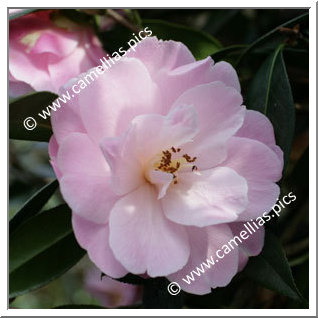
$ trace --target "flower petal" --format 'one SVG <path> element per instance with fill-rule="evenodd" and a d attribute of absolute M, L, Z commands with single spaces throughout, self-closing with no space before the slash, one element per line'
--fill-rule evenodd
<path fill-rule="evenodd" d="M 112 277 L 117 278 L 122 277 L 127 274 L 127 270 L 116 260 L 111 249 L 109 245 L 109 228 L 107 224 L 97 224 L 88 221 L 80 217 L 75 213 L 73 213 L 72 218 L 72 223 L 74 231 L 75 236 L 81 247 L 87 250 L 89 257 L 99 268 L 102 272 Z"/>
<path fill-rule="evenodd" d="M 63 196 L 74 212 L 87 219 L 99 223 L 103 223 L 107 222 L 109 213 L 114 203 L 118 198 L 113 192 L 109 184 L 110 181 L 108 165 L 102 154 L 101 150 L 89 139 L 87 135 L 78 133 L 73 133 L 65 138 L 60 146 L 57 157 L 58 167 L 62 175 L 60 181 L 61 191 Z"/>
<path fill-rule="evenodd" d="M 85 127 L 92 139 L 99 143 L 102 138 L 118 136 L 128 129 L 129 124 L 134 117 L 143 114 L 156 113 L 159 106 L 160 109 L 160 100 L 156 86 L 152 81 L 146 68 L 139 60 L 123 58 L 105 71 L 105 73 L 96 80 L 91 70 L 86 73 L 92 75 L 94 82 L 87 77 L 90 83 L 79 95 L 79 101 L 81 116 L 84 122 Z"/>
<path fill-rule="evenodd" d="M 239 246 L 240 261 L 239 262 L 239 269 L 237 270 L 241 271 L 244 268 L 247 263 L 249 257 L 258 255 L 261 251 L 263 247 L 264 241 L 265 231 L 263 225 L 256 230 L 256 232 L 249 236 L 246 240 L 242 240 L 242 242 Z M 233 237 L 236 236 L 240 236 L 240 232 L 243 231 L 241 230 L 246 231 L 246 229 L 243 222 L 234 222 L 229 224 L 230 227 L 233 233 Z"/>
<path fill-rule="evenodd" d="M 245 118 L 242 126 L 237 132 L 235 136 L 248 138 L 257 140 L 263 143 L 272 149 L 277 155 L 281 162 L 283 167 L 283 153 L 281 149 L 276 145 L 274 131 L 273 127 L 269 119 L 261 113 L 257 111 L 251 110 L 247 110 Z"/>
<path fill-rule="evenodd" d="M 148 184 L 128 194 L 117 202 L 111 212 L 110 221 L 110 244 L 115 256 L 124 266 L 128 271 L 137 274 L 142 274 L 146 272 L 152 277 L 168 275 L 182 268 L 185 264 L 189 256 L 189 250 L 188 235 L 183 227 L 175 224 L 166 219 L 163 213 L 159 202 L 156 198 L 156 190 Z"/>
<path fill-rule="evenodd" d="M 217 224 L 230 222 L 236 220 L 239 214 L 245 210 L 247 203 L 247 185 L 245 179 L 240 176 L 232 169 L 224 167 L 203 171 L 200 176 L 192 173 L 181 173 L 178 178 L 178 183 L 170 187 L 162 201 L 162 205 L 165 215 L 172 221 L 185 225 L 192 225 L 200 227 Z"/>
<path fill-rule="evenodd" d="M 62 177 L 59 182 L 62 195 L 65 200 L 72 209 L 73 213 L 77 214 L 87 220 L 97 223 L 106 223 L 108 220 L 110 212 L 119 197 L 114 194 L 108 180 L 108 178 L 83 174 L 81 175 L 67 175 Z"/>
<path fill-rule="evenodd" d="M 64 139 L 60 146 L 57 158 L 59 167 L 63 175 L 74 174 L 83 174 L 102 177 L 102 176 L 107 177 L 109 174 L 109 168 L 107 163 L 99 147 L 93 143 L 87 135 L 82 133 L 71 133 L 68 137 Z"/>
<path fill-rule="evenodd" d="M 210 76 L 209 77 L 209 78 L 211 82 L 215 81 L 219 81 L 223 82 L 226 86 L 229 86 L 234 88 L 239 92 L 241 91 L 238 76 L 234 68 L 229 63 L 222 61 L 217 63 L 213 66 Z"/>
<path fill-rule="evenodd" d="M 132 122 L 127 132 L 120 137 L 103 139 L 101 143 L 101 147 L 112 171 L 112 184 L 115 192 L 119 195 L 123 195 L 139 187 L 145 180 L 145 175 L 149 169 L 153 169 L 151 160 L 163 151 L 169 149 L 173 146 L 178 146 L 184 143 L 191 141 L 197 132 L 197 121 L 196 110 L 191 106 L 182 106 L 174 108 L 166 117 L 157 114 L 137 116 Z"/>
<path fill-rule="evenodd" d="M 198 110 L 198 116 L 199 132 L 192 143 L 182 149 L 193 157 L 197 157 L 196 164 L 199 170 L 209 169 L 215 166 L 221 162 L 226 158 L 226 143 L 229 138 L 234 135 L 241 126 L 243 122 L 245 113 L 245 108 L 240 106 L 242 103 L 242 97 L 233 87 L 226 87 L 222 82 L 215 82 L 198 86 L 186 91 L 183 95 L 178 98 L 173 107 L 180 105 L 192 105 Z"/>
<path fill-rule="evenodd" d="M 62 174 L 59 169 L 57 163 L 57 155 L 59 147 L 55 137 L 56 136 L 52 135 L 49 142 L 48 146 L 48 150 L 51 164 L 55 174 L 58 179 L 62 178 Z"/>
<path fill-rule="evenodd" d="M 238 268 L 238 249 L 233 249 L 230 253 L 226 254 L 222 252 L 218 254 L 225 256 L 221 259 L 217 259 L 216 252 L 219 250 L 232 239 L 233 235 L 228 225 L 216 225 L 207 227 L 203 229 L 199 229 L 194 227 L 188 229 L 191 247 L 191 253 L 187 264 L 178 272 L 168 276 L 168 279 L 178 283 L 184 291 L 200 295 L 211 293 L 211 288 L 222 287 L 226 286 L 231 280 L 237 272 Z M 210 264 L 210 269 L 201 263 L 205 262 L 208 266 L 207 259 L 211 260 L 211 255 L 215 261 L 214 265 Z M 205 270 L 198 276 L 191 271 L 201 272 L 197 268 Z M 190 277 L 194 277 L 193 281 Z"/>
<path fill-rule="evenodd" d="M 147 68 L 150 74 L 154 76 L 158 76 L 160 71 L 168 71 L 172 70 L 189 63 L 195 62 L 195 59 L 190 51 L 184 44 L 180 42 L 170 41 L 166 41 L 158 40 L 157 37 L 148 37 L 138 44 L 135 50 L 130 50 L 126 57 L 131 57 L 136 58 L 142 61 Z"/>
<path fill-rule="evenodd" d="M 76 95 L 66 103 L 60 102 L 60 107 L 55 111 L 51 111 L 51 122 L 54 134 L 55 137 L 58 143 L 61 143 L 63 139 L 73 132 L 86 133 L 85 127 L 84 126 L 80 115 L 78 111 L 78 96 Z M 60 96 L 63 94 L 67 94 L 67 91 L 70 90 L 72 85 L 79 80 L 75 78 L 67 82 L 64 86 L 60 88 L 59 92 Z"/>
<path fill-rule="evenodd" d="M 173 179 L 173 175 L 170 173 L 166 173 L 161 171 L 151 170 L 149 174 L 149 181 L 157 187 L 158 191 L 158 196 L 157 198 L 158 200 L 165 196 L 167 190 Z"/>
<path fill-rule="evenodd" d="M 222 165 L 232 168 L 240 175 L 245 178 L 248 184 L 248 205 L 245 211 L 239 216 L 238 220 L 243 221 L 260 216 L 265 212 L 270 210 L 277 200 L 279 195 L 279 188 L 275 183 L 281 178 L 282 170 L 282 166 L 280 161 L 276 154 L 267 146 L 259 141 L 246 138 L 236 137 L 232 137 L 228 143 L 228 157 Z"/>
<path fill-rule="evenodd" d="M 131 57 L 135 57 L 141 60 L 148 70 L 153 80 L 158 86 L 160 90 L 165 92 L 162 105 L 163 114 L 167 114 L 171 106 L 179 96 L 189 89 L 195 86 L 216 81 L 222 81 L 228 86 L 233 87 L 240 92 L 240 86 L 236 72 L 230 64 L 225 62 L 220 62 L 214 65 L 213 61 L 210 56 L 200 61 L 196 61 L 192 54 L 186 46 L 179 42 L 158 40 L 155 36 L 145 39 L 136 46 L 135 51 L 130 51 L 127 56 Z"/>

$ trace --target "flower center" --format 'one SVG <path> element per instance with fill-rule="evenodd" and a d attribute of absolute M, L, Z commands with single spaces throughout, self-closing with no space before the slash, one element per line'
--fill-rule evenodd
<path fill-rule="evenodd" d="M 41 32 L 37 31 L 37 32 L 30 33 L 26 35 L 20 40 L 22 44 L 26 45 L 27 47 L 26 51 L 29 53 L 35 45 L 37 41 L 41 35 Z"/>
<path fill-rule="evenodd" d="M 197 167 L 192 164 L 196 161 L 197 157 L 192 157 L 187 154 L 182 154 L 180 157 L 181 148 L 179 148 L 171 147 L 170 150 L 166 150 L 162 152 L 160 159 L 154 163 L 154 167 L 156 171 L 160 170 L 167 173 L 171 173 L 173 175 L 174 183 L 175 184 L 179 183 L 178 182 L 177 177 L 177 172 L 181 169 L 187 167 L 192 167 L 192 171 L 196 171 Z"/>

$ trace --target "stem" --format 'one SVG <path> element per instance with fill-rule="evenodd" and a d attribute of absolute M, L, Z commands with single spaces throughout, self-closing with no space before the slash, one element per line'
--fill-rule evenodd
<path fill-rule="evenodd" d="M 121 24 L 129 29 L 134 32 L 138 33 L 140 30 L 140 28 L 134 25 L 127 20 L 122 16 L 115 11 L 111 9 L 107 9 L 107 14 L 114 20 L 120 24 Z"/>

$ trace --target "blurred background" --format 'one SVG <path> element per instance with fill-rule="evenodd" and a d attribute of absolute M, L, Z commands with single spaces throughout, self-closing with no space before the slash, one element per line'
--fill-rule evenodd
<path fill-rule="evenodd" d="M 309 99 L 308 17 L 297 24 L 281 30 L 279 34 L 239 63 L 236 67 L 239 75 L 244 99 L 248 93 L 249 84 L 260 66 L 278 41 L 282 41 L 281 35 L 288 36 L 288 44 L 284 51 L 284 58 L 294 100 L 295 112 L 295 131 L 288 165 L 285 169 L 285 175 L 281 183 L 282 195 L 293 191 L 297 197 L 295 203 L 286 208 L 281 217 L 269 225 L 278 236 L 283 244 L 297 287 L 308 300 L 309 274 L 308 270 L 309 258 L 308 249 L 309 245 L 308 232 L 309 215 L 308 202 L 309 178 L 309 130 Z M 134 12 L 119 11 L 123 16 L 132 14 L 142 21 L 150 19 L 157 19 L 202 31 L 218 40 L 224 48 L 211 57 L 216 61 L 227 60 L 233 65 L 244 48 L 280 25 L 307 12 L 309 10 L 289 9 L 216 9 L 211 10 L 165 9 L 142 9 Z M 15 140 L 9 140 L 9 191 L 10 217 L 11 219 L 31 195 L 56 177 L 49 163 L 47 143 Z M 186 295 L 186 307 L 191 308 L 303 308 L 303 305 L 258 285 L 246 277 L 243 271 L 234 278 L 230 285 L 225 288 L 218 288 L 208 295 L 202 296 Z M 86 273 L 91 264 L 86 255 L 79 263 L 64 275 L 41 289 L 16 298 L 9 305 L 16 308 L 50 308 L 70 304 L 102 305 L 101 299 L 93 295 L 85 283 Z M 106 30 L 100 30 L 99 36 L 107 52 L 118 49 L 120 43 L 125 44 L 126 34 L 131 34 L 131 31 L 109 18 L 111 22 Z M 44 208 L 50 208 L 64 202 L 61 196 L 57 191 Z M 85 10 L 85 14 L 90 15 L 96 14 L 95 10 Z M 104 297 L 111 297 L 109 290 Z M 138 307 L 138 299 L 134 306 Z M 116 45 L 112 44 L 115 37 Z"/>

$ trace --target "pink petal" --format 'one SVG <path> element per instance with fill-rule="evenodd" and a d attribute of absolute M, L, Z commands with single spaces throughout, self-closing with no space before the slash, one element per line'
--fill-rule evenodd
<path fill-rule="evenodd" d="M 52 167 L 57 178 L 60 179 L 62 176 L 62 174 L 59 169 L 57 165 L 57 155 L 59 146 L 54 135 L 52 135 L 49 142 L 48 149 L 50 160 Z"/>
<path fill-rule="evenodd" d="M 40 59 L 33 59 L 22 51 L 20 46 L 19 46 L 14 43 L 9 43 L 10 48 L 9 51 L 9 70 L 16 80 L 22 81 L 28 83 L 34 90 L 41 91 L 47 90 L 49 91 L 53 91 L 52 85 L 50 84 L 51 80 L 47 68 L 48 60 L 48 56 L 44 56 Z"/>
<path fill-rule="evenodd" d="M 132 122 L 127 132 L 120 137 L 116 138 L 106 138 L 102 140 L 101 147 L 110 166 L 112 171 L 112 183 L 114 190 L 119 196 L 135 189 L 145 182 L 145 178 L 150 177 L 145 175 L 148 172 L 143 170 L 153 170 L 152 163 L 153 157 L 174 146 L 176 147 L 186 142 L 190 142 L 197 132 L 196 110 L 191 106 L 181 106 L 174 108 L 167 116 L 155 115 L 157 114 L 137 116 Z M 150 165 L 149 169 L 146 165 Z"/>
<path fill-rule="evenodd" d="M 61 191 L 63 196 L 74 212 L 87 219 L 99 223 L 103 223 L 107 222 L 110 210 L 118 197 L 113 193 L 109 184 L 110 180 L 108 166 L 99 148 L 91 142 L 87 135 L 78 133 L 73 133 L 63 140 L 60 146 L 57 158 L 58 167 L 63 177 L 60 181 Z"/>
<path fill-rule="evenodd" d="M 72 53 L 67 56 L 62 57 L 64 58 L 51 60 L 48 65 L 48 69 L 53 87 L 54 87 L 54 91 L 58 91 L 62 85 L 66 84 L 70 79 L 89 69 L 93 66 L 91 62 L 86 57 L 86 50 L 82 47 L 77 47 Z M 75 95 L 71 90 L 69 93 Z M 66 68 L 69 72 L 64 72 Z"/>
<path fill-rule="evenodd" d="M 109 174 L 109 168 L 107 163 L 99 147 L 92 142 L 88 136 L 88 135 L 80 133 L 71 133 L 68 137 L 64 139 L 60 145 L 58 156 L 57 158 L 59 167 L 63 175 L 77 174 L 79 175 L 84 174 L 94 176 L 103 177 L 107 178 Z"/>
<path fill-rule="evenodd" d="M 10 79 L 9 84 L 9 96 L 13 97 L 17 97 L 33 92 L 33 90 L 31 86 L 24 82 L 20 81 L 11 81 Z"/>
<path fill-rule="evenodd" d="M 79 96 L 79 102 L 81 114 L 86 128 L 89 134 L 96 142 L 100 142 L 102 138 L 109 137 L 113 137 L 122 133 L 127 129 L 132 119 L 136 116 L 142 114 L 155 113 L 158 108 L 158 103 L 157 88 L 150 78 L 148 72 L 141 62 L 135 59 L 129 59 L 123 58 L 110 68 L 106 70 L 104 74 L 84 89 Z M 92 111 L 92 101 L 94 104 L 94 111 Z"/>
<path fill-rule="evenodd" d="M 97 64 L 99 57 L 106 55 L 92 30 L 86 27 L 82 27 L 72 30 L 56 26 L 50 19 L 50 11 L 41 11 L 21 17 L 10 22 L 9 51 L 10 71 L 16 80 L 24 82 L 30 85 L 35 91 L 51 91 L 57 93 L 59 88 L 68 80 L 73 77 Z"/>
<path fill-rule="evenodd" d="M 236 133 L 243 123 L 245 112 L 245 108 L 240 106 L 242 102 L 242 97 L 234 88 L 226 87 L 222 82 L 215 82 L 198 86 L 191 89 L 186 92 L 175 102 L 174 107 L 180 105 L 193 105 L 197 110 L 198 114 L 199 132 L 192 143 L 182 149 L 186 153 L 193 157 L 197 157 L 196 166 L 201 170 L 212 168 L 221 162 L 226 158 L 226 148 L 225 144 L 228 139 Z"/>
<path fill-rule="evenodd" d="M 63 177 L 59 180 L 61 192 L 65 200 L 72 209 L 73 213 L 77 214 L 87 220 L 97 223 L 106 223 L 108 220 L 110 212 L 118 198 L 113 192 L 108 179 L 103 176 L 93 176 L 84 174 L 78 175 L 71 174 Z"/>
<path fill-rule="evenodd" d="M 239 216 L 238 220 L 243 221 L 258 217 L 264 212 L 269 211 L 276 201 L 279 195 L 279 188 L 275 183 L 281 178 L 282 168 L 281 163 L 276 154 L 268 147 L 264 144 L 258 141 L 250 139 L 238 137 L 232 137 L 228 143 L 228 159 L 221 164 L 231 168 L 247 180 L 248 186 L 248 199 L 249 203 L 246 209 L 246 211 Z"/>
<path fill-rule="evenodd" d="M 239 216 L 238 220 L 243 221 L 248 221 L 252 219 L 256 218 L 260 216 L 265 212 L 269 212 L 278 199 L 280 192 L 280 188 L 276 183 L 266 182 L 258 181 L 260 182 L 255 182 L 247 180 L 248 185 L 249 189 L 248 194 L 248 205 L 245 211 Z"/>
<path fill-rule="evenodd" d="M 225 257 L 219 260 L 215 253 L 232 239 L 233 235 L 228 225 L 215 225 L 204 228 L 206 229 L 189 228 L 189 233 L 191 248 L 191 253 L 187 264 L 178 272 L 168 276 L 168 279 L 178 283 L 184 291 L 191 293 L 201 295 L 211 293 L 211 288 L 222 287 L 227 286 L 237 272 L 238 268 L 238 248 L 234 249 L 226 255 L 222 252 L 218 253 Z M 210 269 L 202 265 L 205 272 L 199 277 L 193 274 L 195 280 L 191 282 L 188 278 L 193 270 L 197 271 L 197 268 L 201 268 L 201 265 L 204 261 L 207 265 L 207 259 L 211 260 L 212 255 L 215 265 L 210 264 Z M 190 284 L 187 283 L 188 280 Z"/>
<path fill-rule="evenodd" d="M 249 236 L 246 240 L 242 240 L 242 243 L 240 243 L 239 248 L 240 259 L 239 264 L 239 271 L 241 271 L 245 266 L 250 256 L 254 256 L 258 255 L 261 251 L 263 247 L 264 241 L 265 231 L 263 226 L 261 226 L 254 232 L 251 230 L 254 234 L 250 234 L 246 229 L 243 222 L 234 222 L 229 224 L 234 236 L 240 236 L 241 231 L 246 231 Z M 244 237 L 248 237 L 245 234 Z"/>
<path fill-rule="evenodd" d="M 189 89 L 195 86 L 216 81 L 222 81 L 228 86 L 234 87 L 237 91 L 241 91 L 237 75 L 235 71 L 231 65 L 225 62 L 221 62 L 214 65 L 213 61 L 210 56 L 200 61 L 196 61 L 191 53 L 186 46 L 179 42 L 167 41 L 163 41 L 159 40 L 155 37 L 151 37 L 144 40 L 138 44 L 134 53 L 131 49 L 127 56 L 131 57 L 135 57 L 141 60 L 147 68 L 152 78 L 157 84 L 161 91 L 165 92 L 163 99 L 163 113 L 166 114 L 171 106 L 180 95 Z"/>
<path fill-rule="evenodd" d="M 122 277 L 128 273 L 119 262 L 115 259 L 112 251 L 109 245 L 109 228 L 107 224 L 97 224 L 88 221 L 84 219 L 73 213 L 72 219 L 73 229 L 77 240 L 81 247 L 87 250 L 90 259 L 96 264 L 102 272 L 112 277 L 117 278 Z"/>
<path fill-rule="evenodd" d="M 280 148 L 276 145 L 274 131 L 273 127 L 271 123 L 268 118 L 261 113 L 257 111 L 251 110 L 247 110 L 244 122 L 241 128 L 237 132 L 235 136 L 248 138 L 257 140 L 263 143 L 268 146 L 276 153 L 280 160 L 283 167 L 283 153 Z"/>
<path fill-rule="evenodd" d="M 213 67 L 210 75 L 209 78 L 211 82 L 215 81 L 219 81 L 223 82 L 226 86 L 229 86 L 234 88 L 239 92 L 241 91 L 238 76 L 236 72 L 233 67 L 229 63 L 222 61 L 217 63 L 213 66 Z"/>
<path fill-rule="evenodd" d="M 247 185 L 245 179 L 238 175 L 234 170 L 223 167 L 203 171 L 200 176 L 193 173 L 184 173 L 179 175 L 178 179 L 178 183 L 171 186 L 162 200 L 162 205 L 165 215 L 172 221 L 185 225 L 192 225 L 202 227 L 217 224 L 230 222 L 236 220 L 239 214 L 245 210 L 247 203 Z"/>
<path fill-rule="evenodd" d="M 161 92 L 166 92 L 161 96 L 162 100 L 162 113 L 167 114 L 174 101 L 183 93 L 190 88 L 200 84 L 211 82 L 211 76 L 212 72 L 213 60 L 209 57 L 201 61 L 196 61 L 192 54 L 186 46 L 180 42 L 158 40 L 156 37 L 149 37 L 140 42 L 135 49 L 135 52 L 131 50 L 127 55 L 129 57 L 136 57 L 145 65 L 152 79 L 158 86 Z"/>
<path fill-rule="evenodd" d="M 86 131 L 79 113 L 78 110 L 78 96 L 76 95 L 64 104 L 61 100 L 59 104 L 62 106 L 55 111 L 51 111 L 51 122 L 54 134 L 58 142 L 61 143 L 64 138 L 70 134 L 75 132 L 82 133 L 86 133 Z M 74 78 L 68 82 L 60 89 L 59 94 L 61 96 L 66 95 L 68 90 L 70 90 L 73 84 L 77 82 L 78 78 Z"/>
<path fill-rule="evenodd" d="M 227 144 L 228 148 L 228 156 L 226 161 L 221 164 L 231 167 L 248 180 L 259 181 L 264 180 L 275 182 L 280 180 L 282 172 L 280 163 L 276 155 L 270 148 L 256 140 L 238 137 L 232 137 Z"/>
<path fill-rule="evenodd" d="M 126 141 L 127 134 L 123 136 L 115 138 L 106 138 L 99 144 L 109 165 L 111 170 L 111 183 L 113 191 L 118 195 L 123 195 L 129 192 L 134 190 L 140 186 L 145 182 L 141 162 L 135 157 L 133 152 L 126 149 L 127 148 L 126 143 L 130 143 Z M 128 147 L 132 147 L 129 144 Z"/>
<path fill-rule="evenodd" d="M 85 45 L 76 47 L 69 55 L 65 55 L 62 59 L 59 59 L 55 61 L 50 61 L 48 68 L 52 82 L 57 91 L 62 85 L 63 85 L 70 79 L 80 74 L 89 70 L 94 70 L 100 63 L 99 59 L 106 55 L 106 54 L 100 47 L 94 46 L 91 43 L 92 39 L 87 39 Z M 89 52 L 92 48 L 94 52 Z M 66 68 L 68 71 L 64 72 Z M 79 84 L 76 89 L 78 90 Z"/>
<path fill-rule="evenodd" d="M 117 202 L 111 212 L 110 221 L 110 244 L 115 256 L 129 272 L 136 274 L 142 274 L 146 272 L 152 277 L 168 275 L 182 268 L 185 264 L 189 256 L 189 249 L 188 236 L 184 228 L 169 221 L 164 216 L 159 202 L 156 198 L 156 193 L 154 188 L 148 185 L 145 185 L 137 190 L 128 194 Z"/>
<path fill-rule="evenodd" d="M 170 41 L 166 41 L 158 40 L 157 37 L 149 37 L 146 38 L 136 46 L 135 50 L 130 50 L 126 57 L 131 57 L 136 58 L 141 60 L 147 68 L 150 74 L 154 74 L 158 75 L 157 71 L 162 70 L 160 71 L 172 70 L 180 66 L 194 62 L 196 61 L 192 54 L 189 50 L 184 44 L 180 42 Z"/>
<path fill-rule="evenodd" d="M 52 24 L 48 30 L 38 31 L 42 33 L 41 34 L 35 44 L 32 48 L 30 52 L 32 54 L 37 54 L 50 53 L 56 55 L 56 57 L 63 57 L 69 55 L 77 46 L 79 42 L 79 32 L 68 32 L 62 29 L 57 28 Z"/>
<path fill-rule="evenodd" d="M 149 174 L 149 181 L 157 187 L 158 191 L 158 196 L 157 198 L 158 200 L 162 198 L 166 195 L 166 192 L 173 179 L 173 175 L 170 173 L 166 173 L 161 171 L 151 170 Z"/>

